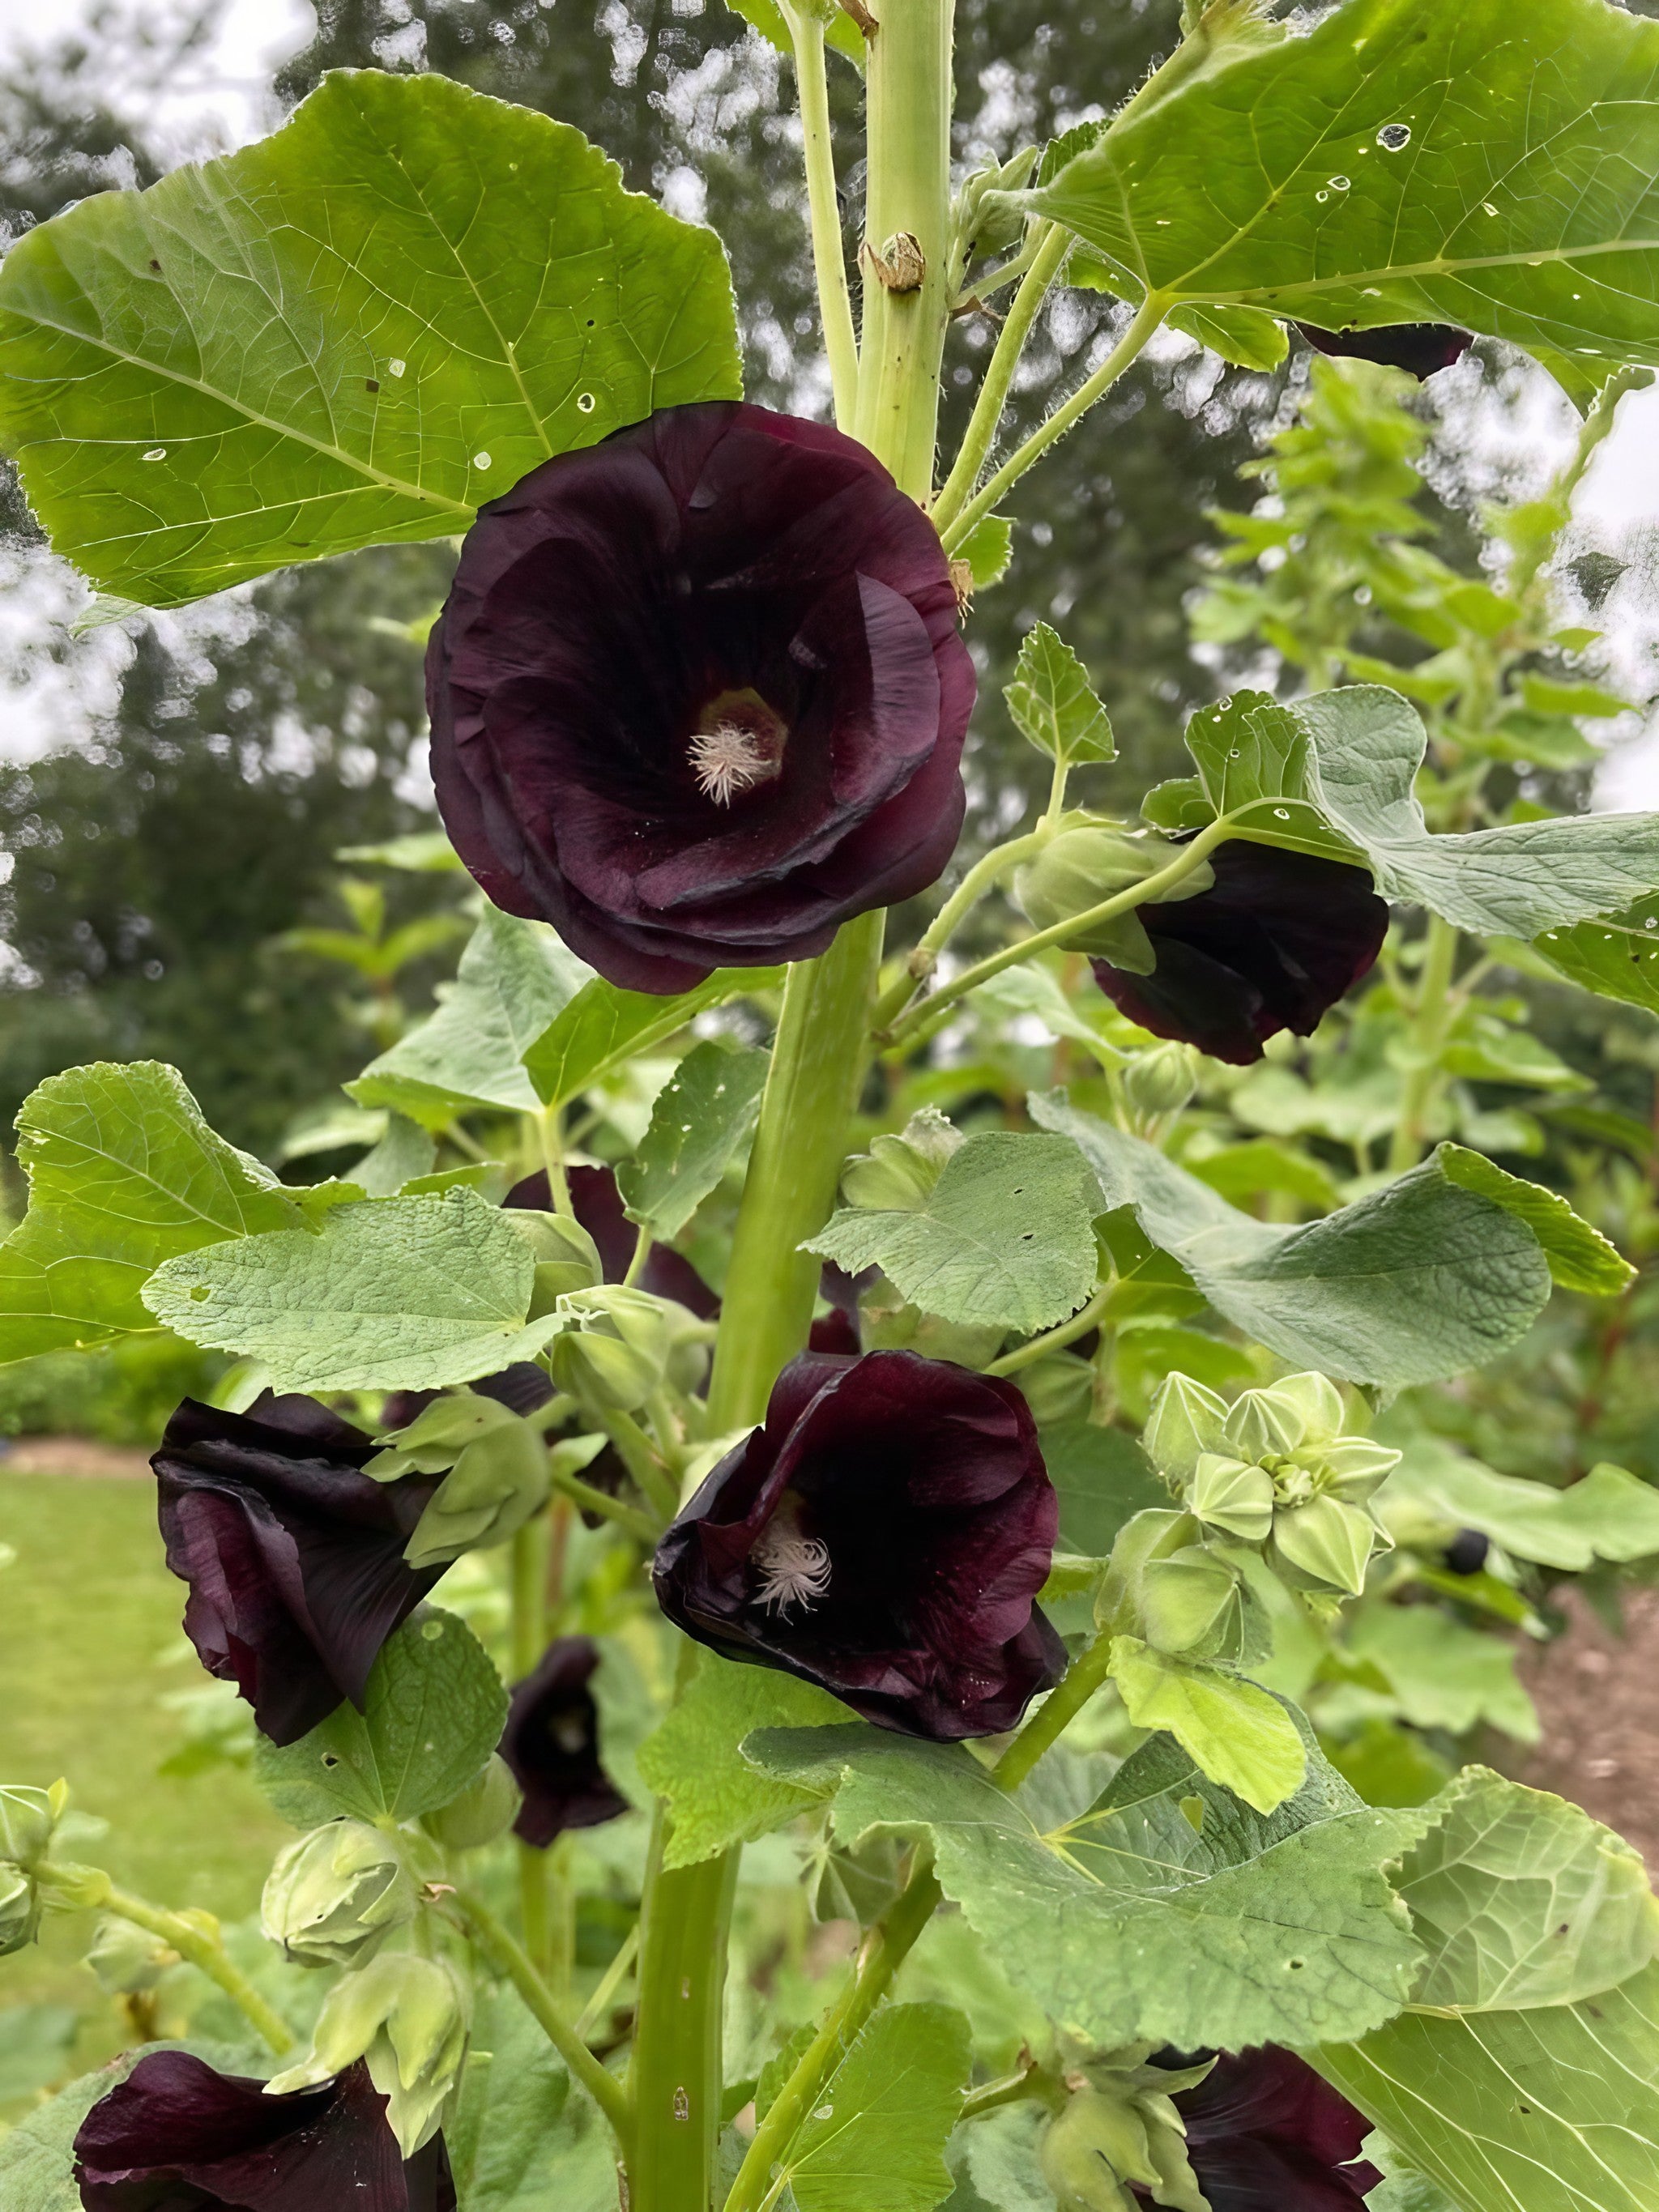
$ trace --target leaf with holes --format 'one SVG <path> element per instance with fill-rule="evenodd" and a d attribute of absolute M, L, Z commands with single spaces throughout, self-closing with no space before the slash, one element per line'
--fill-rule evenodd
<path fill-rule="evenodd" d="M 756 1124 L 769 1063 L 769 1053 L 719 1036 L 692 1048 L 656 1100 L 648 1128 L 634 1158 L 620 1165 L 616 1176 L 629 1217 L 665 1241 L 678 1236 L 718 1182 L 733 1152 Z"/>
<path fill-rule="evenodd" d="M 19 237 L 0 270 L 0 436 L 56 549 L 109 592 L 153 606 L 173 606 L 283 566 L 369 544 L 452 536 L 468 528 L 477 507 L 553 454 L 585 447 L 667 404 L 741 396 L 733 306 L 720 241 L 622 187 L 617 167 L 571 126 L 472 92 L 441 76 L 332 73 L 275 135 L 217 161 L 177 168 L 146 191 L 96 194 Z"/>

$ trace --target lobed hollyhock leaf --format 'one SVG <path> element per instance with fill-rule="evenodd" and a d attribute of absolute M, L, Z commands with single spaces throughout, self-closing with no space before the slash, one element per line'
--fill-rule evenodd
<path fill-rule="evenodd" d="M 1386 1522 L 1401 1513 L 1430 1516 L 1453 1531 L 1468 1528 L 1495 1540 L 1515 1557 L 1570 1572 L 1583 1572 L 1597 1558 L 1623 1561 L 1659 1554 L 1659 1492 L 1625 1470 L 1603 1462 L 1565 1487 L 1501 1475 L 1442 1439 L 1424 1432 L 1403 1437 L 1404 1456 L 1375 1503 Z"/>
<path fill-rule="evenodd" d="M 1173 2093 L 1172 2101 L 1185 2129 L 1188 2156 L 1211 2212 L 1352 2212 L 1382 2178 L 1376 2166 L 1359 2156 L 1370 2123 L 1304 2060 L 1290 2051 L 1268 2046 L 1218 2057 L 1203 2081 Z"/>
<path fill-rule="evenodd" d="M 916 1743 L 852 1727 L 760 1732 L 747 1741 L 744 1755 L 764 1771 L 834 1796 L 834 1832 L 849 1847 L 872 1832 L 932 1837 L 939 1880 L 1000 1969 L 1059 2022 L 1103 2049 L 1143 2039 L 1196 2048 L 1206 2034 L 1226 2046 L 1354 2037 L 1391 2018 L 1407 2001 L 1423 1957 L 1383 1870 L 1428 1825 L 1422 1814 L 1367 1808 L 1309 1741 L 1304 1785 L 1271 1815 L 1259 1815 L 1206 1777 L 1167 1735 L 1150 1737 L 1082 1814 L 1054 1826 L 1040 1768 L 1025 1794 L 1010 1796 L 963 1747 Z"/>
<path fill-rule="evenodd" d="M 371 544 L 446 537 L 466 530 L 478 506 L 552 454 L 592 444 L 663 405 L 736 396 L 741 388 L 733 303 L 720 240 L 623 188 L 616 166 L 574 128 L 432 74 L 332 72 L 276 134 L 222 160 L 177 168 L 146 191 L 96 194 L 27 233 L 0 274 L 0 435 L 57 550 L 109 591 L 152 606 L 172 606 L 284 565 Z"/>
<path fill-rule="evenodd" d="M 1033 625 L 1023 640 L 1014 678 L 1003 693 L 1012 717 L 1021 732 L 1039 751 L 1070 764 L 1105 763 L 1115 757 L 1115 746 L 1107 710 L 1091 686 L 1082 660 L 1048 624 L 1040 622 Z"/>
<path fill-rule="evenodd" d="M 1216 1192 L 1152 1147 L 1069 1105 L 1060 1092 L 1030 1097 L 1032 1119 L 1074 1139 L 1098 1179 L 1100 1207 L 1128 1209 L 1150 1243 L 1181 1267 L 1216 1311 L 1298 1369 L 1392 1386 L 1441 1378 L 1478 1365 L 1520 1339 L 1548 1299 L 1551 1277 L 1534 1232 L 1505 1207 L 1449 1181 L 1433 1158 L 1382 1189 L 1301 1228 L 1262 1223 L 1230 1206 Z"/>
<path fill-rule="evenodd" d="M 732 1000 L 782 984 L 783 969 L 718 969 L 690 991 L 670 999 L 652 992 L 623 990 L 599 977 L 585 985 L 524 1054 L 525 1066 L 543 1106 L 554 1108 L 568 1101 L 635 1058 L 671 1038 L 699 1014 Z"/>
<path fill-rule="evenodd" d="M 914 895 L 937 878 L 955 845 L 964 805 L 958 762 L 976 684 L 938 532 L 865 447 L 833 428 L 743 404 L 666 408 L 587 452 L 547 461 L 484 509 L 469 536 L 426 659 L 434 781 L 444 823 L 469 869 L 498 906 L 555 924 L 563 939 L 617 988 L 675 997 L 726 967 L 766 967 L 823 951 L 844 920 Z"/>
<path fill-rule="evenodd" d="M 52 1077 L 32 1091 L 17 1115 L 18 1158 L 29 1181 L 28 1211 L 0 1247 L 0 1359 L 13 1360 L 46 1351 L 95 1345 L 155 1326 L 140 1295 L 145 1280 L 164 1261 L 220 1242 L 300 1226 L 305 1215 L 270 1170 L 213 1133 L 176 1070 L 155 1062 L 121 1064 L 99 1063 Z"/>
<path fill-rule="evenodd" d="M 612 1784 L 601 1761 L 599 1712 L 590 1685 L 599 1663 L 599 1650 L 591 1638 L 576 1635 L 552 1641 L 532 1673 L 514 1686 L 498 1748 L 524 1796 L 514 1827 L 520 1838 L 544 1850 L 567 1831 L 597 1826 L 629 1810 L 628 1802 Z"/>
<path fill-rule="evenodd" d="M 1564 1287 L 1594 1296 L 1617 1296 L 1630 1286 L 1637 1272 L 1607 1237 L 1578 1214 L 1561 1194 L 1525 1178 L 1514 1176 L 1480 1153 L 1454 1143 L 1437 1146 L 1433 1158 L 1449 1182 L 1486 1196 L 1527 1224 L 1540 1242 L 1553 1280 Z"/>
<path fill-rule="evenodd" d="M 870 2021 L 836 2069 L 791 2146 L 784 2171 L 799 2212 L 842 2212 L 855 2204 L 860 2212 L 933 2212 L 951 2187 L 943 2154 L 971 2079 L 972 2051 L 969 2024 L 963 2014 L 943 2003 L 911 2002 L 886 2005 Z"/>
<path fill-rule="evenodd" d="M 381 1485 L 362 1472 L 375 1449 L 368 1436 L 312 1400 L 264 1395 L 246 1415 L 185 1401 L 171 1418 L 151 1464 L 157 1478 L 159 1520 L 169 1568 L 190 1586 L 183 1625 L 204 1663 L 218 1678 L 234 1682 L 268 1740 L 292 1744 L 348 1699 L 362 1705 L 380 1647 L 436 1582 L 440 1570 L 411 1570 L 404 1553 L 434 1486 L 422 1478 Z"/>
<path fill-rule="evenodd" d="M 1005 1381 L 895 1350 L 851 1359 L 805 1353 L 789 1364 L 774 1389 L 766 1419 L 716 1466 L 664 1535 L 653 1565 L 657 1599 L 674 1625 L 723 1656 L 793 1674 L 887 1728 L 941 1740 L 996 1734 L 1014 1726 L 1033 1697 L 1060 1679 L 1065 1648 L 1033 1601 L 1049 1571 L 1058 1512 L 1024 1397 Z"/>
<path fill-rule="evenodd" d="M 1028 199 L 1035 209 L 1065 223 L 1104 259 L 1127 297 L 1148 290 L 1177 306 L 1259 310 L 1336 331 L 1425 322 L 1455 324 L 1588 365 L 1659 359 L 1659 258 L 1654 218 L 1659 170 L 1650 109 L 1659 28 L 1595 0 L 1528 0 L 1522 28 L 1508 0 L 1346 0 L 1310 26 L 1212 60 L 1177 82 L 1178 60 L 1108 129 Z"/>
<path fill-rule="evenodd" d="M 1381 1605 L 1357 1612 L 1347 1632 L 1347 1645 L 1356 1660 L 1370 1668 L 1386 1684 L 1399 1717 L 1414 1728 L 1462 1735 L 1483 1723 L 1501 1730 L 1521 1743 L 1536 1743 L 1541 1734 L 1536 1710 L 1516 1674 L 1516 1646 L 1507 1639 L 1476 1627 L 1435 1605 Z"/>
<path fill-rule="evenodd" d="M 425 1607 L 386 1642 L 370 1673 L 361 1710 L 343 1703 L 307 1734 L 280 1743 L 267 1739 L 256 1747 L 256 1778 L 277 1813 L 297 1827 L 308 1828 L 344 1815 L 366 1820 L 411 1820 L 448 1804 L 478 1778 L 496 1746 L 507 1715 L 507 1698 L 493 1662 L 465 1624 L 442 1610 Z M 441 1568 L 422 1578 L 434 1583 Z"/>

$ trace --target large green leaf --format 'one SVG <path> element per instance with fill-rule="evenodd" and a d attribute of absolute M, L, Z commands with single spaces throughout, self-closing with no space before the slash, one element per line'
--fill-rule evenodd
<path fill-rule="evenodd" d="M 176 170 L 145 192 L 96 195 L 20 238 L 0 270 L 0 434 L 57 549 L 110 592 L 152 605 L 173 605 L 283 565 L 377 543 L 453 535 L 537 465 L 675 403 L 740 395 L 733 305 L 719 240 L 622 188 L 617 167 L 571 126 L 474 93 L 440 76 L 331 75 L 275 136 L 222 160 Z"/>
<path fill-rule="evenodd" d="M 1385 2131 L 1403 2154 L 1449 2191 L 1461 2212 L 1659 2212 L 1659 1965 L 1650 1965 L 1624 1984 L 1568 2006 L 1444 2018 L 1411 2014 L 1346 2047 L 1328 2044 L 1316 2053 L 1321 2069 Z"/>
<path fill-rule="evenodd" d="M 481 1106 L 535 1113 L 541 1104 L 523 1065 L 523 1055 L 593 974 L 545 926 L 515 919 L 489 905 L 462 955 L 454 984 L 441 990 L 437 1011 L 372 1061 L 347 1089 L 366 1107 L 385 1106 L 432 1128 L 442 1128 L 461 1111 Z"/>
<path fill-rule="evenodd" d="M 1385 1519 L 1409 1540 L 1411 1517 L 1427 1514 L 1450 1531 L 1467 1527 L 1485 1534 L 1516 1557 L 1571 1572 L 1582 1572 L 1598 1558 L 1623 1562 L 1659 1554 L 1659 1490 L 1606 1462 L 1565 1489 L 1499 1474 L 1440 1439 L 1423 1433 L 1404 1438 L 1404 1456 L 1376 1501 Z"/>
<path fill-rule="evenodd" d="M 1146 1237 L 1180 1263 L 1216 1310 L 1295 1366 L 1393 1387 L 1440 1378 L 1480 1364 L 1519 1339 L 1547 1301 L 1551 1279 L 1541 1249 L 1527 1224 L 1484 1196 L 1449 1182 L 1432 1159 L 1376 1194 L 1301 1228 L 1265 1224 L 1241 1212 L 1152 1146 L 1073 1107 L 1057 1092 L 1030 1101 L 1035 1120 L 1074 1139 L 1097 1175 L 1103 1208 L 1132 1207 Z"/>
<path fill-rule="evenodd" d="M 775 987 L 782 981 L 782 969 L 717 969 L 691 992 L 672 998 L 624 990 L 598 977 L 583 987 L 524 1054 L 525 1066 L 543 1104 L 561 1105 L 633 1057 L 666 1040 L 698 1014 L 730 1000 Z"/>
<path fill-rule="evenodd" d="M 1659 883 L 1659 814 L 1564 817 L 1446 836 L 1431 836 L 1413 787 L 1426 748 L 1426 732 L 1416 709 L 1395 691 L 1363 684 L 1317 694 L 1287 706 L 1251 690 L 1193 717 L 1186 735 L 1198 776 L 1162 786 L 1148 797 L 1146 812 L 1164 826 L 1194 830 L 1221 817 L 1239 836 L 1368 866 L 1382 896 L 1422 904 L 1462 927 L 1476 933 L 1528 938 L 1620 908 Z"/>
<path fill-rule="evenodd" d="M 300 1828 L 313 1826 L 344 1815 L 368 1820 L 409 1820 L 447 1804 L 475 1780 L 496 1746 L 507 1716 L 507 1697 L 494 1664 L 468 1627 L 453 1614 L 423 1606 L 384 1645 L 370 1674 L 362 1713 L 347 1703 L 294 1744 L 280 1747 L 260 1737 L 256 1753 L 256 1776 L 277 1813 Z"/>
<path fill-rule="evenodd" d="M 1213 307 L 1252 307 L 1331 328 L 1439 319 L 1567 356 L 1659 362 L 1659 125 L 1652 99 L 1659 66 L 1659 27 L 1594 0 L 1346 0 L 1306 32 L 1239 52 L 1239 59 L 1197 73 L 1164 97 L 1147 96 L 1035 196 L 1035 204 L 1085 237 L 1117 273 L 1124 292 Z"/>
<path fill-rule="evenodd" d="M 1541 1733 L 1534 1706 L 1516 1674 L 1516 1647 L 1504 1637 L 1475 1627 L 1433 1605 L 1399 1605 L 1380 1602 L 1358 1607 L 1349 1626 L 1347 1644 L 1353 1656 L 1375 1667 L 1387 1680 L 1401 1717 L 1414 1727 L 1462 1735 L 1484 1722 L 1522 1742 L 1537 1742 Z"/>
<path fill-rule="evenodd" d="M 1268 1817 L 1255 1813 L 1208 1778 L 1167 1735 L 1151 1737 L 1092 1803 L 1053 1826 L 1040 1822 L 1042 1769 L 1026 1794 L 1011 1797 L 965 1748 L 907 1741 L 870 1728 L 763 1732 L 747 1741 L 744 1754 L 769 1772 L 836 1796 L 836 1834 L 848 1844 L 875 1830 L 933 1836 L 939 1879 L 1003 1970 L 1060 2021 L 1103 2046 L 1144 2039 L 1190 2047 L 1352 2037 L 1393 2015 L 1405 2002 L 1422 1955 L 1382 1869 L 1426 1826 L 1420 1814 L 1366 1808 L 1311 1745 L 1304 1788 Z"/>
<path fill-rule="evenodd" d="M 733 1152 L 756 1123 L 769 1064 L 767 1052 L 718 1036 L 694 1047 L 656 1099 L 648 1128 L 634 1158 L 617 1168 L 617 1182 L 629 1216 L 665 1240 L 678 1235 L 719 1181 Z"/>
<path fill-rule="evenodd" d="M 1524 1222 L 1540 1242 L 1553 1280 L 1564 1287 L 1597 1296 L 1613 1296 L 1630 1286 L 1637 1271 L 1599 1231 L 1583 1218 L 1559 1194 L 1524 1178 L 1512 1176 L 1480 1153 L 1449 1142 L 1436 1148 L 1435 1161 L 1448 1181 L 1491 1199 Z"/>
<path fill-rule="evenodd" d="M 971 1137 L 951 1155 L 925 1204 L 915 1210 L 845 1208 L 803 1247 L 856 1273 L 876 1264 L 911 1304 L 950 1321 L 1032 1333 L 1066 1318 L 1086 1300 L 1096 1281 L 1097 1254 L 1091 1223 L 1096 1211 L 1087 1165 L 1066 1138 L 991 1130 Z"/>
<path fill-rule="evenodd" d="M 1647 896 L 1617 911 L 1567 927 L 1549 930 L 1536 939 L 1533 949 L 1568 980 L 1595 993 L 1659 1013 L 1659 896 Z"/>
<path fill-rule="evenodd" d="M 19 1158 L 30 1181 L 27 1217 L 0 1247 L 0 1361 L 101 1341 L 155 1325 L 139 1293 L 147 1279 L 166 1260 L 231 1239 L 300 1227 L 304 1215 L 267 1170 L 214 1133 L 176 1071 L 156 1062 L 97 1064 L 52 1077 L 28 1097 L 17 1116 Z"/>
<path fill-rule="evenodd" d="M 467 1188 L 457 1187 L 434 1196 L 350 1203 L 333 1210 L 317 1235 L 302 1231 L 245 1239 L 168 1262 L 145 1284 L 144 1298 L 155 1316 L 189 1340 L 264 1362 L 277 1389 L 423 1389 L 469 1381 L 537 1354 L 556 1328 L 551 1316 L 526 1325 L 534 1285 L 535 1255 L 510 1219 Z"/>
<path fill-rule="evenodd" d="M 792 2146 L 786 2167 L 799 2212 L 933 2212 L 951 2187 L 943 2151 L 957 2120 L 971 2073 L 969 2024 L 963 2014 L 940 2003 L 907 2003 L 885 2007 L 872 2019 L 836 2071 Z"/>
<path fill-rule="evenodd" d="M 1396 1883 L 1430 1956 L 1413 2001 L 1462 2011 L 1524 2010 L 1575 2002 L 1630 1979 L 1659 1953 L 1659 1909 L 1639 1853 L 1577 1807 L 1474 1765 L 1465 1769 L 1426 1809 L 1437 1822 L 1406 1859 Z"/>

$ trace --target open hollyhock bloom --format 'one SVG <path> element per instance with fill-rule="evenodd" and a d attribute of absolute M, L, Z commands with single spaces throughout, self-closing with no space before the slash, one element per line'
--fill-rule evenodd
<path fill-rule="evenodd" d="M 1457 326 L 1432 323 L 1403 325 L 1332 331 L 1299 322 L 1295 327 L 1310 345 L 1326 356 L 1360 359 L 1405 370 L 1421 382 L 1459 360 L 1474 342 L 1474 333 Z"/>
<path fill-rule="evenodd" d="M 1188 2157 L 1212 2212 L 1350 2212 L 1383 2177 L 1358 2154 L 1372 2124 L 1304 2061 L 1287 2050 L 1266 2046 L 1219 2057 L 1202 2082 L 1175 2092 L 1173 2100 L 1185 2129 Z M 1185 2060 L 1159 2058 L 1156 2063 L 1184 2065 Z"/>
<path fill-rule="evenodd" d="M 405 2163 L 366 2065 L 358 2063 L 320 2086 L 283 2095 L 269 2095 L 258 2080 L 220 2074 L 201 2059 L 182 2051 L 162 2051 L 142 2058 L 127 2078 L 91 2109 L 75 2138 L 76 2179 L 86 2212 L 454 2212 L 457 2197 L 441 2136 Z"/>
<path fill-rule="evenodd" d="M 957 763 L 975 689 L 944 552 L 933 526 L 866 448 L 830 428 L 745 404 L 715 401 L 665 410 L 583 452 L 560 454 L 479 512 L 428 653 L 433 772 L 443 820 L 465 865 L 499 907 L 553 923 L 572 947 L 618 986 L 665 994 L 687 989 L 715 966 L 768 964 L 823 951 L 842 920 L 916 893 L 936 878 L 954 847 L 964 807 Z"/>
<path fill-rule="evenodd" d="M 597 1707 L 589 1686 L 599 1662 L 599 1647 L 586 1636 L 556 1638 L 533 1672 L 514 1686 L 499 1753 L 523 1792 L 523 1802 L 513 1826 L 523 1841 L 544 1848 L 567 1830 L 597 1826 L 628 1810 L 627 1802 L 612 1785 L 600 1762 Z"/>
<path fill-rule="evenodd" d="M 159 1519 L 168 1567 L 190 1586 L 184 1628 L 210 1674 L 235 1683 L 264 1735 L 280 1746 L 295 1741 L 348 1698 L 361 1708 L 370 1669 L 383 1644 L 438 1580 L 442 1565 L 416 1571 L 405 1564 L 404 1551 L 436 1485 L 425 1476 L 380 1484 L 361 1471 L 377 1449 L 366 1434 L 308 1398 L 265 1396 L 246 1414 L 230 1413 L 187 1399 L 173 1413 L 151 1463 L 158 1480 Z"/>
<path fill-rule="evenodd" d="M 1266 1040 L 1283 1030 L 1310 1036 L 1327 1011 L 1374 964 L 1386 933 L 1389 911 L 1364 868 L 1242 840 L 1220 844 L 1209 858 L 1215 880 L 1210 889 L 1166 903 L 1146 903 L 1135 910 L 1157 957 L 1152 974 L 1133 974 L 1097 957 L 1091 963 L 1097 983 L 1126 1016 L 1156 1035 L 1189 1043 L 1216 1058 L 1243 1066 L 1259 1060 Z"/>
<path fill-rule="evenodd" d="M 1025 1401 L 1012 1383 L 905 1352 L 876 1352 L 854 1359 L 804 1353 L 787 1366 L 772 1393 L 766 1421 L 715 1467 L 662 1540 L 653 1571 L 659 1599 L 670 1620 L 726 1657 L 778 1668 L 820 1685 L 877 1724 L 941 1741 L 995 1734 L 1013 1727 L 1032 1698 L 1063 1674 L 1066 1658 L 1059 1637 L 1033 1601 L 1051 1566 L 1058 1510 Z"/>

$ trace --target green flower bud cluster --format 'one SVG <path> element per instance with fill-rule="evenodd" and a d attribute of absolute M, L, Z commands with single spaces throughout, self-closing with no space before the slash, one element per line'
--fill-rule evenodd
<path fill-rule="evenodd" d="M 1030 862 L 1015 872 L 1014 892 L 1018 903 L 1036 928 L 1044 929 L 1067 922 L 1169 866 L 1179 855 L 1179 848 L 1152 831 L 1130 832 L 1114 822 L 1075 811 L 1062 817 L 1057 832 Z M 1103 957 L 1127 973 L 1152 974 L 1157 960 L 1151 941 L 1134 910 L 1130 910 L 1091 929 L 1075 941 L 1079 950 Z M 1213 885 L 1213 870 L 1202 861 L 1169 895 L 1172 900 L 1186 899 Z"/>
<path fill-rule="evenodd" d="M 1207 2063 L 1177 2073 L 1147 2063 L 1152 2045 L 1145 2044 L 1091 2060 L 1064 2077 L 1071 2096 L 1047 2128 L 1040 2150 L 1041 2169 L 1061 2212 L 1139 2212 L 1136 2186 L 1171 2212 L 1210 2212 L 1188 2157 L 1184 2127 L 1171 2097 L 1201 2081 L 1211 2069 Z"/>
<path fill-rule="evenodd" d="M 412 1920 L 417 1905 L 416 1885 L 397 1838 L 364 1822 L 349 1819 L 331 1822 L 298 1838 L 279 1854 L 266 1881 L 261 1901 L 261 1923 L 267 1938 L 280 1945 L 290 1960 L 308 1966 L 348 1966 L 367 1963 L 393 1930 Z"/>
<path fill-rule="evenodd" d="M 67 1784 L 60 1781 L 46 1790 L 22 1785 L 0 1785 L 0 1958 L 21 1950 L 35 1940 L 42 1910 L 38 1878 L 68 1801 Z"/>
<path fill-rule="evenodd" d="M 388 2100 L 386 2115 L 405 2159 L 410 2158 L 438 2130 L 465 2063 L 470 2022 L 470 1995 L 458 1971 L 447 1962 L 404 1952 L 383 1952 L 335 1984 L 324 2002 L 306 2057 L 266 2085 L 273 2095 L 319 2085 L 361 2059 L 366 2060 L 375 2088 Z"/>
<path fill-rule="evenodd" d="M 1166 1125 L 1187 1106 L 1197 1091 L 1201 1057 L 1191 1045 L 1168 1041 L 1136 1055 L 1123 1070 L 1123 1092 L 1138 1133 L 1150 1136 Z"/>
<path fill-rule="evenodd" d="M 1230 1408 L 1216 1394 L 1184 1375 L 1170 1375 L 1155 1399 L 1144 1436 L 1146 1449 L 1204 1528 L 1248 1545 L 1267 1547 L 1274 1567 L 1291 1587 L 1309 1592 L 1361 1592 L 1369 1560 L 1389 1541 L 1367 1503 L 1399 1461 L 1399 1452 L 1346 1431 L 1341 1395 L 1326 1376 L 1310 1372 L 1289 1376 L 1267 1388 L 1244 1391 Z"/>
<path fill-rule="evenodd" d="M 842 1193 L 848 1206 L 869 1210 L 919 1211 L 925 1206 L 949 1158 L 965 1140 L 963 1135 L 937 1109 L 928 1107 L 912 1115 L 902 1134 L 883 1133 L 873 1138 L 869 1152 L 854 1156 L 844 1165 L 842 1180 Z"/>
<path fill-rule="evenodd" d="M 410 1474 L 448 1474 L 426 1507 L 404 1555 L 412 1568 L 448 1563 L 467 1551 L 505 1543 L 545 1503 L 549 1487 L 547 1447 L 538 1427 L 491 1399 L 464 1390 L 441 1397 L 390 1438 L 386 1448 L 368 1462 L 365 1471 L 377 1480 L 390 1481 Z"/>
<path fill-rule="evenodd" d="M 599 1411 L 635 1413 L 665 1383 L 685 1392 L 698 1387 L 707 1366 L 707 1353 L 696 1318 L 681 1305 L 633 1287 L 604 1285 L 560 1297 L 555 1310 L 562 1327 L 550 1348 L 551 1370 L 558 1387 Z"/>

